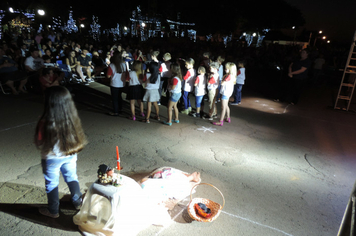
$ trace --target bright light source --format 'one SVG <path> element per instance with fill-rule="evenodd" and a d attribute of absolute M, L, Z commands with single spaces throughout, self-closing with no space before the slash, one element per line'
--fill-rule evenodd
<path fill-rule="evenodd" d="M 84 24 L 80 24 L 80 27 L 83 28 L 86 26 Z"/>
<path fill-rule="evenodd" d="M 48 28 L 51 28 L 51 25 L 48 25 Z"/>
<path fill-rule="evenodd" d="M 143 28 L 144 27 L 147 25 L 144 23 L 141 24 Z"/>
<path fill-rule="evenodd" d="M 125 32 L 127 29 L 126 25 L 124 28 Z"/>
<path fill-rule="evenodd" d="M 12 7 L 10 7 L 9 10 L 10 13 L 13 13 L 14 11 Z"/>
<path fill-rule="evenodd" d="M 255 33 L 254 32 L 252 36 L 254 37 L 258 34 Z"/>
<path fill-rule="evenodd" d="M 295 29 L 295 26 L 292 26 L 292 29 Z"/>
<path fill-rule="evenodd" d="M 322 31 L 320 29 L 319 34 L 322 34 Z"/>
<path fill-rule="evenodd" d="M 36 12 L 38 12 L 38 14 L 42 16 L 45 15 L 45 11 L 41 9 L 40 9 Z"/>
<path fill-rule="evenodd" d="M 330 40 L 328 40 L 327 43 L 330 43 Z"/>
<path fill-rule="evenodd" d="M 246 32 L 245 33 L 244 31 L 243 36 L 246 36 Z"/>
<path fill-rule="evenodd" d="M 326 36 L 323 36 L 322 39 L 326 39 Z"/>

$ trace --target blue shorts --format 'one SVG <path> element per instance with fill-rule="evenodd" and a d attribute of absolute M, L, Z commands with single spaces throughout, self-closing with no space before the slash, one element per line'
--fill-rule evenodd
<path fill-rule="evenodd" d="M 179 98 L 180 100 L 181 94 L 182 93 L 171 93 L 170 97 L 170 101 L 174 102 L 178 102 Z"/>
<path fill-rule="evenodd" d="M 222 95 L 221 100 L 229 100 L 229 97 L 225 95 Z"/>

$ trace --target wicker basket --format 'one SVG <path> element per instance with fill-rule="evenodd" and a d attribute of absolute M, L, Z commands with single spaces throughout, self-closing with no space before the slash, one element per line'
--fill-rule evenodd
<path fill-rule="evenodd" d="M 219 215 L 225 204 L 225 200 L 223 195 L 219 189 L 212 185 L 207 183 L 199 183 L 201 184 L 196 184 L 192 189 L 190 195 L 190 202 L 188 205 L 187 210 L 190 217 L 195 220 L 201 222 L 211 222 L 215 220 Z M 220 204 L 205 198 L 196 198 L 192 199 L 192 194 L 193 190 L 199 185 L 206 185 L 210 186 L 214 188 L 219 192 L 222 197 L 223 201 L 223 205 L 220 205 Z M 206 205 L 211 211 L 211 215 L 209 218 L 205 218 L 200 216 L 196 213 L 195 206 L 198 203 L 202 203 Z"/>

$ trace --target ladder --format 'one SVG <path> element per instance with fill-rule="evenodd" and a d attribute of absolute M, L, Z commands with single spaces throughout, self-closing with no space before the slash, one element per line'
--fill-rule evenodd
<path fill-rule="evenodd" d="M 356 46 L 356 31 L 355 31 L 349 54 L 343 74 L 342 78 L 337 97 L 335 102 L 334 109 L 342 109 L 348 111 L 349 109 L 356 84 L 356 50 L 355 52 Z M 341 108 L 340 104 L 338 103 L 343 103 L 345 107 Z"/>

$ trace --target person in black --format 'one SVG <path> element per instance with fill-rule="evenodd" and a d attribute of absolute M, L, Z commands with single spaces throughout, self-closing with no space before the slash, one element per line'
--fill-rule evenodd
<path fill-rule="evenodd" d="M 88 51 L 87 49 L 83 49 L 80 55 L 78 56 L 77 61 L 78 65 L 80 66 L 82 70 L 88 77 L 88 82 L 93 82 L 92 76 L 91 73 L 93 67 L 92 64 L 91 56 L 87 55 Z"/>
<path fill-rule="evenodd" d="M 311 61 L 308 57 L 308 53 L 307 50 L 303 49 L 300 53 L 300 59 L 296 60 L 290 64 L 288 72 L 288 77 L 290 78 L 289 85 L 287 89 L 287 94 L 286 101 L 293 105 L 297 104 L 301 95 L 304 82 L 305 82 L 308 77 L 308 75 L 309 69 L 311 65 Z"/>

